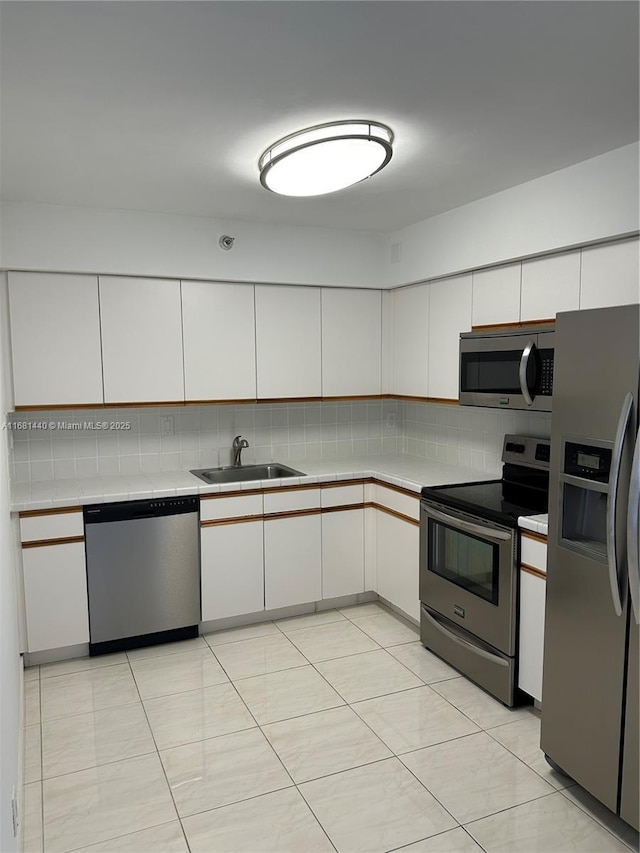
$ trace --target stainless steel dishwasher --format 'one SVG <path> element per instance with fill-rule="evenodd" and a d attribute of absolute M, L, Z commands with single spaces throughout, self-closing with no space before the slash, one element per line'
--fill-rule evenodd
<path fill-rule="evenodd" d="M 84 512 L 90 635 L 90 654 L 95 655 L 197 636 L 201 613 L 200 585 L 199 497 L 182 497 L 85 506 Z"/>

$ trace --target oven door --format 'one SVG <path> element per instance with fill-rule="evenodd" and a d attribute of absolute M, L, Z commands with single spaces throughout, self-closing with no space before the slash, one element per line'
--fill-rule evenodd
<path fill-rule="evenodd" d="M 551 411 L 553 370 L 553 332 L 529 335 L 474 337 L 460 336 L 460 370 L 459 399 L 461 404 L 517 409 Z"/>
<path fill-rule="evenodd" d="M 515 567 L 516 535 L 512 529 L 427 501 L 422 501 L 420 527 L 420 599 L 424 605 L 510 657 L 516 654 L 516 599 L 517 583 Z"/>

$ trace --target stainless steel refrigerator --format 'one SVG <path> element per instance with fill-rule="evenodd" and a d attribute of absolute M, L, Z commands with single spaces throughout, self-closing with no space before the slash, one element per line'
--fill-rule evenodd
<path fill-rule="evenodd" d="M 640 597 L 638 535 L 640 483 L 639 392 L 640 358 L 640 305 L 633 305 L 558 314 L 556 325 L 549 508 L 548 562 L 543 681 L 541 746 L 548 759 L 636 829 L 639 823 L 638 692 Z"/>

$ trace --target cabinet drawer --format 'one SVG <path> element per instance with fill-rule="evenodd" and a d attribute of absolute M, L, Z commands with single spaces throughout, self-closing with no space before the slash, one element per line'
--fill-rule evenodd
<path fill-rule="evenodd" d="M 420 505 L 419 494 L 414 497 L 376 484 L 376 493 L 375 502 L 382 506 L 395 511 L 412 519 L 419 520 L 420 514 Z"/>
<path fill-rule="evenodd" d="M 20 518 L 21 542 L 39 541 L 72 537 L 84 536 L 83 514 L 80 509 L 75 511 L 34 516 Z"/>
<path fill-rule="evenodd" d="M 546 541 L 530 536 L 523 532 L 521 539 L 521 563 L 536 569 L 546 574 L 547 554 L 547 546 Z"/>
<path fill-rule="evenodd" d="M 226 497 L 202 498 L 201 503 L 200 515 L 201 521 L 224 519 L 249 516 L 262 515 L 263 509 L 262 494 L 253 495 L 235 495 Z"/>
<path fill-rule="evenodd" d="M 362 483 L 358 484 L 332 487 L 326 487 L 321 490 L 321 507 L 330 507 L 363 503 L 364 497 L 364 488 Z"/>
<path fill-rule="evenodd" d="M 307 509 L 320 508 L 320 488 L 313 488 L 311 489 L 294 489 L 275 492 L 264 491 L 264 510 L 265 514 L 293 511 Z"/>

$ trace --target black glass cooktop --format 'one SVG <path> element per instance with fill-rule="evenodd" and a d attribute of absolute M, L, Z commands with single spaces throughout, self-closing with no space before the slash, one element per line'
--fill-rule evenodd
<path fill-rule="evenodd" d="M 424 487 L 421 491 L 422 497 L 456 509 L 516 528 L 518 517 L 541 514 L 548 512 L 548 493 L 545 487 L 531 487 L 502 480 L 440 486 Z"/>

